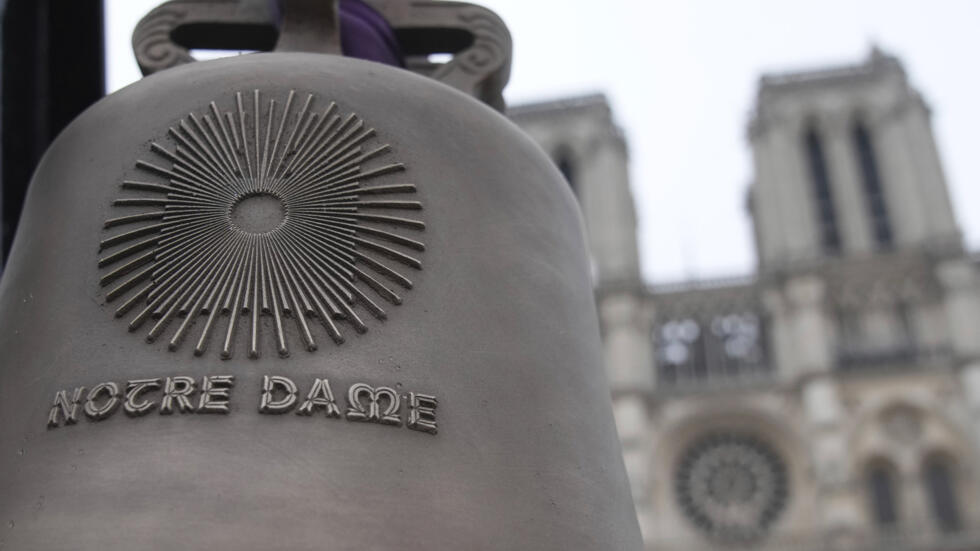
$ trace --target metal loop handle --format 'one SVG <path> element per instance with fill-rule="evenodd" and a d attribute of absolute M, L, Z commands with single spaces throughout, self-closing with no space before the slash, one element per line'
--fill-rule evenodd
<path fill-rule="evenodd" d="M 132 40 L 135 56 L 144 76 L 174 66 L 194 61 L 189 49 L 197 48 L 270 51 L 302 51 L 341 55 L 337 0 L 170 0 L 154 9 L 141 20 L 134 31 Z M 426 0 L 365 0 L 389 22 L 406 57 L 407 69 L 441 81 L 481 100 L 500 111 L 504 109 L 502 91 L 509 79 L 512 48 L 511 38 L 504 22 L 492 11 L 474 4 Z M 451 54 L 449 61 L 442 63 L 430 59 L 431 54 Z"/>

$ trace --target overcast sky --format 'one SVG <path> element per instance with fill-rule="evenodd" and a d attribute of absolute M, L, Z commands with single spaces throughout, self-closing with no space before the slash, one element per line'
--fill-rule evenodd
<path fill-rule="evenodd" d="M 935 130 L 960 223 L 970 248 L 980 249 L 980 77 L 978 70 L 980 2 L 965 0 L 823 0 L 806 2 L 781 0 L 607 0 L 600 2 L 561 0 L 486 0 L 478 2 L 498 12 L 508 24 L 514 39 L 514 66 L 506 96 L 510 104 L 599 91 L 606 93 L 630 142 L 632 187 L 637 204 L 644 275 L 651 282 L 745 274 L 754 270 L 755 258 L 744 197 L 753 172 L 744 130 L 760 73 L 855 63 L 866 59 L 872 42 L 901 58 L 913 82 L 933 108 Z M 130 49 L 130 32 L 140 17 L 159 2 L 155 0 L 107 0 L 108 89 L 113 91 L 140 77 Z"/>

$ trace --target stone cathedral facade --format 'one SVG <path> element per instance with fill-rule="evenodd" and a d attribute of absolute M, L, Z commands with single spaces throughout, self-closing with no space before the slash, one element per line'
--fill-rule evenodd
<path fill-rule="evenodd" d="M 627 176 L 627 146 L 602 95 L 514 107 L 509 115 L 550 154 L 580 200 L 593 253 L 596 294 L 617 421 L 640 523 L 649 549 L 972 549 L 980 547 L 980 269 L 964 247 L 951 204 L 925 101 L 909 83 L 900 61 L 877 50 L 857 65 L 762 77 L 748 131 L 756 175 L 748 193 L 759 266 L 753 275 L 729 279 L 648 286 L 640 279 L 634 209 Z"/>

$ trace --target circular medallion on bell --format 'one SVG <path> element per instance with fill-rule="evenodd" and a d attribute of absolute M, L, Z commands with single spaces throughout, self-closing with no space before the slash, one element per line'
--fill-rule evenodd
<path fill-rule="evenodd" d="M 190 112 L 151 140 L 145 156 L 134 163 L 140 178 L 122 179 L 120 196 L 112 202 L 113 217 L 105 221 L 99 264 L 105 299 L 128 324 L 129 331 L 144 331 L 149 342 L 167 338 L 169 350 L 176 351 L 187 343 L 198 356 L 215 347 L 223 359 L 231 358 L 244 341 L 248 357 L 259 358 L 267 340 L 281 357 L 298 345 L 312 352 L 326 339 L 342 345 L 347 331 L 366 332 L 373 320 L 384 321 L 390 305 L 399 305 L 416 272 L 422 269 L 420 254 L 426 249 L 418 235 L 425 229 L 415 185 L 405 180 L 406 165 L 390 159 L 391 146 L 380 142 L 377 132 L 353 113 L 345 113 L 334 103 L 294 91 L 276 98 L 255 90 L 216 99 L 199 112 Z"/>

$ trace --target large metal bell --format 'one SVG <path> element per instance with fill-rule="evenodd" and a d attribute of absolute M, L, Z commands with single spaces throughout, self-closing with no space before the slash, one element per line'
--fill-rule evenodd
<path fill-rule="evenodd" d="M 403 37 L 440 25 L 474 30 L 452 66 L 431 71 L 443 82 L 382 64 L 321 53 L 275 52 L 186 64 L 158 72 L 96 103 L 59 135 L 36 171 L 0 291 L 0 546 L 5 550 L 259 549 L 634 550 L 640 543 L 601 362 L 588 259 L 576 202 L 547 157 L 509 121 L 476 98 L 498 99 L 504 63 L 496 63 L 489 80 L 480 62 L 509 52 L 506 30 L 492 13 L 469 5 L 373 2 Z M 205 14 L 188 2 L 172 2 L 149 16 L 136 37 L 192 35 L 230 3 L 212 3 Z M 300 50 L 336 28 L 336 6 L 302 19 L 309 2 L 287 3 L 279 44 Z M 181 47 L 163 40 L 155 45 L 137 41 L 163 59 Z M 232 10 L 229 17 L 266 17 Z"/>

